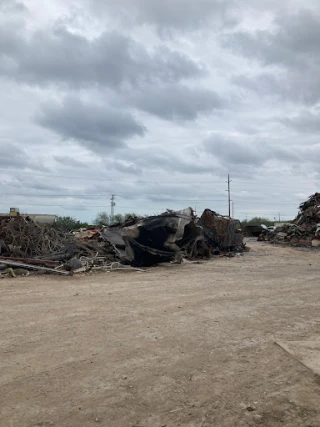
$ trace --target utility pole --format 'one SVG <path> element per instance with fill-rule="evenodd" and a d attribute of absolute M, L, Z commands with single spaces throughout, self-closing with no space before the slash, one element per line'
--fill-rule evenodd
<path fill-rule="evenodd" d="M 111 224 L 113 223 L 114 219 L 114 208 L 116 204 L 115 201 L 115 195 L 112 195 L 111 198 L 111 216 L 110 220 Z"/>
<path fill-rule="evenodd" d="M 230 190 L 230 184 L 232 181 L 230 180 L 230 176 L 228 173 L 228 182 L 227 180 L 228 187 L 228 191 L 227 189 L 228 193 L 228 216 L 231 217 L 231 200 L 230 195 L 231 197 Z"/>
<path fill-rule="evenodd" d="M 279 222 L 281 222 L 280 213 L 278 213 L 279 218 Z"/>

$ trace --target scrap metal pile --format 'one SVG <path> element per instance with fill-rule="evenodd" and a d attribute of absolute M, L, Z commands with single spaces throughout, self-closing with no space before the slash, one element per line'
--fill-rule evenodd
<path fill-rule="evenodd" d="M 110 262 L 117 261 L 112 245 L 99 240 L 97 235 L 95 239 L 85 240 L 77 239 L 73 234 L 60 231 L 50 227 L 44 227 L 29 219 L 21 216 L 13 217 L 8 216 L 0 218 L 0 273 L 4 271 L 8 275 L 14 275 L 13 267 L 15 268 L 29 270 L 36 270 L 44 272 L 53 272 L 59 274 L 70 274 L 71 271 L 80 269 L 86 266 L 98 266 L 105 263 L 106 259 Z"/>
<path fill-rule="evenodd" d="M 197 219 L 191 207 L 180 211 L 168 211 L 158 216 L 153 216 L 138 220 L 134 223 L 105 228 L 102 234 L 103 238 L 112 243 L 120 259 L 124 262 L 137 266 L 144 266 L 153 265 L 160 262 L 173 261 L 180 262 L 182 258 L 190 259 L 201 258 L 208 258 L 223 251 L 230 253 L 243 251 L 245 247 L 239 221 L 228 217 L 222 216 L 208 209 L 204 211 L 201 217 Z"/>
<path fill-rule="evenodd" d="M 145 218 L 129 217 L 125 223 L 94 230 L 81 231 L 77 233 L 67 233 L 51 227 L 43 227 L 31 220 L 22 216 L 12 217 L 1 217 L 0 222 L 0 274 L 15 276 L 18 271 L 27 274 L 30 269 L 39 272 L 48 272 L 66 275 L 84 271 L 120 269 L 154 265 L 160 262 L 176 261 L 180 263 L 182 259 L 208 258 L 223 251 L 227 252 L 244 250 L 243 238 L 239 221 L 218 214 L 208 209 L 204 211 L 200 219 L 197 219 L 191 207 L 180 211 L 168 211 L 160 215 Z"/>
<path fill-rule="evenodd" d="M 273 232 L 269 232 L 265 231 L 259 236 L 258 240 L 266 240 L 272 243 L 285 243 L 294 246 L 313 246 L 315 247 L 320 246 L 320 193 L 315 193 L 314 195 L 310 196 L 308 200 L 299 205 L 300 212 L 293 222 L 276 228 Z"/>

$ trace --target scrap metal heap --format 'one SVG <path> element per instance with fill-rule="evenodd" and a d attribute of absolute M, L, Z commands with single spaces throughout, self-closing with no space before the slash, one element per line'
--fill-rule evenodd
<path fill-rule="evenodd" d="M 204 237 L 202 228 L 198 223 L 192 208 L 188 208 L 180 211 L 168 211 L 158 216 L 153 216 L 138 220 L 135 224 L 106 228 L 104 229 L 103 234 L 104 238 L 113 244 L 121 260 L 137 266 L 142 266 L 153 265 L 159 262 L 164 262 L 173 260 L 178 261 L 183 257 L 190 259 L 206 255 L 205 250 Z"/>
<path fill-rule="evenodd" d="M 90 239 L 79 239 L 73 234 L 57 230 L 51 227 L 44 227 L 39 225 L 31 219 L 20 216 L 14 217 L 7 217 L 0 218 L 0 272 L 3 277 L 4 273 L 14 276 L 14 271 L 6 271 L 15 268 L 30 269 L 45 272 L 54 272 L 58 274 L 70 274 L 71 270 L 79 269 L 86 265 L 98 266 L 104 264 L 107 259 L 109 262 L 118 261 L 112 245 L 104 242 L 96 232 Z"/>
<path fill-rule="evenodd" d="M 198 223 L 203 229 L 204 240 L 211 253 L 216 254 L 220 251 L 242 252 L 245 248 L 245 244 L 243 242 L 243 234 L 239 220 L 223 216 L 209 209 L 205 209 Z"/>
<path fill-rule="evenodd" d="M 43 227 L 28 218 L 18 217 L 3 217 L 0 221 L 0 274 L 15 274 L 15 269 L 30 270 L 37 270 L 43 272 L 54 272 L 60 274 L 70 274 L 83 271 L 121 269 L 154 265 L 160 262 L 181 262 L 182 259 L 209 258 L 213 255 L 218 255 L 221 251 L 229 253 L 243 251 L 245 247 L 239 221 L 218 214 L 208 209 L 204 211 L 201 217 L 197 219 L 191 207 L 180 211 L 174 211 L 168 210 L 161 215 L 144 218 L 131 217 L 124 223 L 96 230 L 81 231 L 76 233 L 68 233 L 57 230 L 51 227 Z"/>
<path fill-rule="evenodd" d="M 308 200 L 300 204 L 299 209 L 299 213 L 292 223 L 278 227 L 272 232 L 264 232 L 259 236 L 258 240 L 266 240 L 272 243 L 285 243 L 294 246 L 320 246 L 320 193 L 315 193 L 308 198 Z"/>

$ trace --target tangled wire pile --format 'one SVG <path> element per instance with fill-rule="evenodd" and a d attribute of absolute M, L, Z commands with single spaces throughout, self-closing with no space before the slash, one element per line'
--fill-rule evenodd
<path fill-rule="evenodd" d="M 0 238 L 5 244 L 13 256 L 28 257 L 32 257 L 50 254 L 61 251 L 66 243 L 66 238 L 62 233 L 51 228 L 50 229 L 37 225 L 35 222 L 27 220 L 22 217 L 6 217 L 0 220 Z"/>
<path fill-rule="evenodd" d="M 113 247 L 104 241 L 95 240 L 85 241 L 78 239 L 72 234 L 66 233 L 55 229 L 51 227 L 42 227 L 30 219 L 19 216 L 20 217 L 3 217 L 0 221 L 0 251 L 1 255 L 13 257 L 33 258 L 59 259 L 63 260 L 67 253 L 68 258 L 75 256 L 84 256 L 88 257 L 99 256 L 106 256 L 110 260 L 114 261 Z"/>

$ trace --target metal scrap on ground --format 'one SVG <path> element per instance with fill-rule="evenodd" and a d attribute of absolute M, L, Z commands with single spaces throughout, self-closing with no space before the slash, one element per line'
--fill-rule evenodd
<path fill-rule="evenodd" d="M 129 269 L 133 267 L 151 266 L 161 262 L 167 262 L 172 261 L 179 262 L 183 259 L 209 258 L 213 255 L 217 255 L 222 251 L 227 253 L 243 251 L 245 247 L 239 221 L 228 217 L 222 216 L 208 209 L 204 211 L 199 220 L 191 207 L 180 211 L 168 211 L 160 215 L 144 218 L 130 217 L 125 223 L 93 230 L 81 230 L 76 233 L 68 233 L 56 230 L 51 227 L 42 227 L 30 219 L 21 216 L 0 218 L 0 274 L 4 275 L 1 270 L 5 272 L 8 267 L 22 267 L 27 270 L 34 270 L 39 273 L 43 272 L 62 274 L 100 270 Z"/>
<path fill-rule="evenodd" d="M 292 223 L 278 227 L 273 231 L 264 230 L 258 238 L 258 240 L 262 241 L 266 240 L 272 243 L 285 243 L 294 246 L 313 246 L 315 247 L 320 246 L 320 193 L 315 193 L 314 195 L 310 196 L 308 200 L 300 204 L 300 211 L 298 215 Z"/>

